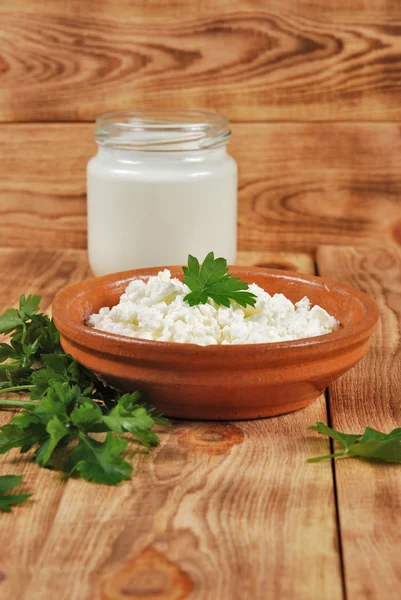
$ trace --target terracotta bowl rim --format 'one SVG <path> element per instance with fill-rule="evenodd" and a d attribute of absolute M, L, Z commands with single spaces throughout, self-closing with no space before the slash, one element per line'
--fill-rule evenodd
<path fill-rule="evenodd" d="M 351 286 L 323 277 L 301 273 L 260 267 L 230 266 L 231 273 L 247 273 L 250 277 L 260 275 L 268 275 L 287 280 L 296 280 L 322 286 L 331 291 L 350 295 L 358 300 L 364 307 L 366 314 L 358 323 L 338 329 L 330 334 L 287 341 L 252 344 L 213 345 L 201 346 L 196 344 L 147 340 L 97 330 L 76 319 L 71 319 L 66 310 L 83 291 L 86 286 L 102 281 L 106 284 L 132 280 L 139 276 L 145 278 L 165 269 L 175 272 L 183 267 L 174 265 L 131 270 L 88 279 L 69 286 L 57 293 L 53 303 L 53 314 L 56 325 L 62 336 L 82 346 L 110 355 L 110 351 L 102 351 L 99 342 L 103 341 L 114 342 L 122 349 L 130 350 L 134 348 L 151 349 L 170 354 L 176 350 L 183 350 L 187 353 L 210 355 L 210 357 L 237 355 L 252 349 L 261 353 L 267 352 L 272 355 L 276 351 L 285 352 L 294 350 L 311 352 L 312 348 L 322 353 L 325 347 L 331 347 L 332 351 L 339 351 L 346 347 L 357 345 L 362 339 L 368 339 L 376 327 L 379 317 L 377 304 L 365 293 Z M 120 350 L 119 355 L 125 356 Z"/>

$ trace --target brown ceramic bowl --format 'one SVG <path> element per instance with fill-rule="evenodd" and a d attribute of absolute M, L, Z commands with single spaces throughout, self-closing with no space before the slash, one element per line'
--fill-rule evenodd
<path fill-rule="evenodd" d="M 146 278 L 157 273 L 162 267 L 120 273 L 88 280 L 68 287 L 56 296 L 53 306 L 55 323 L 60 331 L 62 347 L 79 362 L 100 375 L 110 384 L 124 391 L 142 390 L 146 392 L 149 401 L 168 416 L 199 419 L 244 419 L 272 416 L 302 408 L 320 396 L 328 385 L 358 362 L 368 351 L 369 339 L 377 324 L 378 312 L 376 305 L 367 295 L 351 287 L 313 276 L 260 268 L 232 267 L 229 271 L 249 282 L 255 282 L 271 294 L 282 292 L 294 302 L 307 295 L 313 304 L 319 304 L 340 321 L 341 329 L 327 335 L 286 342 L 260 344 L 209 346 L 142 340 L 95 330 L 85 324 L 88 317 L 102 307 L 115 305 L 128 284 L 134 278 Z M 169 267 L 174 277 L 181 277 L 182 271 L 180 267 Z"/>

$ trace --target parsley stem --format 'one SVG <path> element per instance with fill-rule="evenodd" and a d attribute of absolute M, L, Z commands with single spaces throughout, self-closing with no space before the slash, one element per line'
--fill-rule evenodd
<path fill-rule="evenodd" d="M 25 322 L 23 322 L 23 331 L 21 339 L 21 344 L 23 345 L 25 342 L 25 340 L 27 332 L 27 327 Z"/>
<path fill-rule="evenodd" d="M 342 452 L 339 452 L 331 454 L 311 458 L 307 460 L 308 463 L 321 462 L 319 461 L 327 460 L 329 459 L 347 455 L 349 453 L 346 451 Z"/>
<path fill-rule="evenodd" d="M 37 405 L 37 402 L 32 401 L 12 400 L 0 400 L 0 409 L 1 407 L 10 408 L 32 408 L 32 407 Z"/>
<path fill-rule="evenodd" d="M 11 386 L 7 388 L 0 389 L 0 394 L 2 393 L 15 392 L 24 391 L 28 391 L 30 390 L 35 386 L 26 384 L 27 385 Z"/>

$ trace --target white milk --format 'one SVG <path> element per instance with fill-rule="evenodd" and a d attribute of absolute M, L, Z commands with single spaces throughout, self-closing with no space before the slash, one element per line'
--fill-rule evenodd
<path fill-rule="evenodd" d="M 98 154 L 88 163 L 88 244 L 90 265 L 96 275 L 131 269 L 164 265 L 186 265 L 189 252 L 202 261 L 209 251 L 226 258 L 229 263 L 235 263 L 237 219 L 237 164 L 226 152 L 226 142 L 229 136 L 228 122 L 222 116 L 205 113 L 185 113 L 153 116 L 122 113 L 98 119 L 97 138 L 99 145 Z"/>

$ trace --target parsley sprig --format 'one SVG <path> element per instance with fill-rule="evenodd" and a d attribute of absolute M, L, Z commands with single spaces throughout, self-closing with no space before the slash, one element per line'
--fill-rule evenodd
<path fill-rule="evenodd" d="M 105 413 L 94 399 L 82 394 L 79 386 L 53 381 L 49 386 L 40 402 L 34 403 L 12 419 L 11 423 L 2 427 L 0 434 L 0 455 L 14 448 L 20 448 L 22 453 L 35 449 L 34 459 L 37 464 L 45 467 L 54 466 L 65 453 L 67 457 L 61 464 L 61 468 L 68 476 L 78 472 L 86 480 L 113 485 L 129 478 L 132 468 L 121 456 L 127 445 L 128 441 L 113 434 L 131 433 L 135 440 L 149 449 L 158 444 L 158 436 L 151 430 L 158 421 L 141 402 L 141 395 L 137 392 L 121 396 L 114 407 Z M 98 440 L 89 434 L 107 433 L 105 440 Z M 78 442 L 72 448 L 69 442 Z M 56 462 L 52 461 L 56 452 Z"/>
<path fill-rule="evenodd" d="M 61 346 L 59 333 L 51 319 L 39 311 L 40 296 L 21 296 L 19 309 L 8 309 L 0 318 L 0 333 L 11 334 L 9 343 L 0 343 L 0 393 L 17 392 L 30 392 L 30 400 L 0 400 L 0 407 L 16 407 L 24 410 L 13 418 L 10 423 L 0 428 L 0 454 L 19 447 L 22 453 L 34 449 L 34 460 L 38 465 L 46 467 L 60 467 L 67 475 L 78 474 L 89 481 L 113 485 L 129 478 L 132 468 L 122 455 L 129 441 L 119 436 L 130 434 L 136 442 L 149 449 L 157 445 L 160 441 L 153 429 L 156 425 L 167 426 L 169 422 L 147 405 L 139 392 L 122 395 L 114 389 L 106 385 L 91 372 L 80 365 L 69 355 L 65 354 Z"/>
<path fill-rule="evenodd" d="M 11 512 L 13 506 L 15 506 L 23 502 L 29 498 L 33 494 L 4 494 L 12 490 L 19 484 L 22 479 L 22 476 L 12 475 L 5 475 L 0 477 L 0 511 L 5 512 Z"/>
<path fill-rule="evenodd" d="M 339 432 L 320 422 L 315 425 L 308 428 L 327 436 L 338 442 L 341 446 L 341 450 L 332 454 L 310 458 L 307 462 L 317 462 L 339 457 L 356 457 L 390 463 L 401 463 L 401 428 L 397 428 L 387 434 L 368 427 L 363 434 L 347 434 Z"/>
<path fill-rule="evenodd" d="M 209 297 L 217 304 L 230 307 L 230 300 L 233 300 L 243 307 L 249 305 L 254 306 L 257 299 L 253 293 L 247 291 L 249 288 L 248 284 L 239 278 L 228 273 L 227 261 L 223 258 L 214 259 L 214 253 L 210 252 L 206 257 L 201 266 L 195 257 L 189 255 L 188 260 L 188 266 L 183 268 L 184 276 L 183 281 L 190 288 L 191 292 L 185 296 L 184 300 L 188 302 L 190 306 L 207 303 Z"/>

